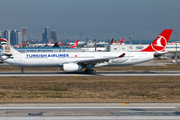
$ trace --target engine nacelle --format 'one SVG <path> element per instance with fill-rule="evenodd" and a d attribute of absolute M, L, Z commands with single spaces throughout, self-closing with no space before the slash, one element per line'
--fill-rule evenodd
<path fill-rule="evenodd" d="M 2 55 L 1 58 L 3 60 L 5 60 L 10 57 L 8 56 Z"/>
<path fill-rule="evenodd" d="M 63 64 L 63 70 L 67 72 L 75 71 L 82 70 L 82 66 L 74 63 L 71 63 L 67 64 Z"/>

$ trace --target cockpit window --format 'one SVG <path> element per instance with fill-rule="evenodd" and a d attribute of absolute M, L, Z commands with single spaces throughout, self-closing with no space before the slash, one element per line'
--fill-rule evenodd
<path fill-rule="evenodd" d="M 9 59 L 14 59 L 14 57 L 9 57 Z"/>

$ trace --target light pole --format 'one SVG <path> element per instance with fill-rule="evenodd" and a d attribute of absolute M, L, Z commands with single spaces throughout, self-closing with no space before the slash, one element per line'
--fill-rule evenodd
<path fill-rule="evenodd" d="M 177 63 L 177 32 L 175 32 L 176 36 L 176 65 Z"/>

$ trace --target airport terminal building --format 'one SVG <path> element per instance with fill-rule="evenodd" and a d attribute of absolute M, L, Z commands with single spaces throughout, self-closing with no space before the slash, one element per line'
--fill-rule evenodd
<path fill-rule="evenodd" d="M 150 45 L 148 44 L 133 44 L 135 45 L 131 44 L 126 44 L 120 45 L 116 44 L 112 44 L 110 47 L 110 51 L 113 52 L 125 51 L 132 52 L 137 52 L 144 49 Z M 169 52 L 167 54 L 163 55 L 163 58 L 169 58 L 169 59 L 174 56 L 176 56 L 176 44 L 170 44 L 172 45 L 167 45 L 165 51 L 165 52 Z M 180 56 L 180 44 L 177 44 L 177 56 Z"/>

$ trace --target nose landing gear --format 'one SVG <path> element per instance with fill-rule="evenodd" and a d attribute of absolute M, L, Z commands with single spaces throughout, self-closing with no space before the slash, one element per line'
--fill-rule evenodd
<path fill-rule="evenodd" d="M 22 66 L 21 69 L 21 73 L 24 73 L 24 70 Z"/>

